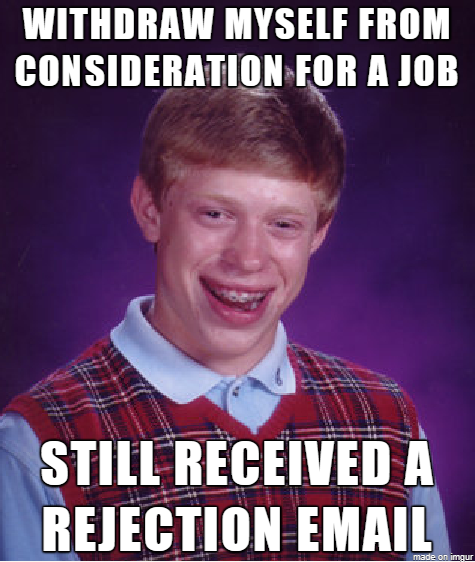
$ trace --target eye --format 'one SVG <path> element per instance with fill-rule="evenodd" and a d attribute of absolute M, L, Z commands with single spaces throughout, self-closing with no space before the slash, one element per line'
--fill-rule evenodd
<path fill-rule="evenodd" d="M 274 225 L 281 229 L 294 229 L 298 226 L 296 224 L 290 221 L 282 220 L 277 220 Z"/>
<path fill-rule="evenodd" d="M 206 210 L 202 213 L 207 217 L 208 217 L 212 219 L 219 219 L 223 217 L 223 213 L 221 211 L 215 210 Z"/>
<path fill-rule="evenodd" d="M 296 220 L 290 219 L 280 218 L 282 219 L 274 219 L 270 224 L 271 229 L 277 237 L 289 239 L 294 238 L 298 236 L 302 229 L 302 224 Z"/>
<path fill-rule="evenodd" d="M 222 209 L 204 206 L 197 210 L 197 216 L 199 221 L 204 225 L 211 226 L 211 227 L 218 226 L 222 226 L 228 223 L 232 216 L 230 213 Z"/>

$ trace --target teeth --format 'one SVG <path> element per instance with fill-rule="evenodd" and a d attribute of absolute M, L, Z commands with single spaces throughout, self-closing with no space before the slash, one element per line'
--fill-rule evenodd
<path fill-rule="evenodd" d="M 265 291 L 253 293 L 243 292 L 239 292 L 239 294 L 236 290 L 218 289 L 212 289 L 212 292 L 217 296 L 231 301 L 237 303 L 246 303 L 251 302 L 256 305 L 251 307 L 253 308 L 257 307 L 258 301 L 263 299 L 266 295 Z"/>

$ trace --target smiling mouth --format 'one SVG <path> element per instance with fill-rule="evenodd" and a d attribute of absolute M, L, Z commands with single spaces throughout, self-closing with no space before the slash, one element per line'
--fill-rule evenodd
<path fill-rule="evenodd" d="M 221 287 L 213 287 L 207 282 L 203 281 L 203 284 L 208 291 L 218 300 L 222 303 L 231 308 L 247 312 L 256 310 L 263 302 L 270 291 L 242 291 L 233 289 L 229 289 Z"/>

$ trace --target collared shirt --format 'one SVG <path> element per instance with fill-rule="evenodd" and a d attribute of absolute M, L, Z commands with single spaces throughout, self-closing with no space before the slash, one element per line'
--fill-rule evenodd
<path fill-rule="evenodd" d="M 151 302 L 149 297 L 141 297 L 133 300 L 130 304 L 125 318 L 111 333 L 111 338 L 114 344 L 135 368 L 156 388 L 176 403 L 185 404 L 204 395 L 254 432 L 269 419 L 283 394 L 294 394 L 296 387 L 295 376 L 287 354 L 287 338 L 283 324 L 279 322 L 273 346 L 266 356 L 246 374 L 241 376 L 221 376 L 193 360 L 170 343 L 153 328 L 145 318 L 145 314 Z"/>
<path fill-rule="evenodd" d="M 260 363 L 242 377 L 222 376 L 195 362 L 155 331 L 145 318 L 145 311 L 151 303 L 151 297 L 141 297 L 130 302 L 125 319 L 110 333 L 113 343 L 135 368 L 153 385 L 170 399 L 183 405 L 204 394 L 217 405 L 228 412 L 255 433 L 272 414 L 282 395 L 295 393 L 295 376 L 287 355 L 287 339 L 283 325 L 279 323 L 273 347 Z M 47 505 L 64 505 L 64 499 L 59 488 L 46 486 L 40 479 L 40 469 L 43 465 L 38 453 L 40 445 L 36 436 L 28 424 L 21 416 L 10 413 L 0 417 L 0 560 L 78 560 L 76 553 L 46 553 L 41 552 L 42 536 L 42 506 Z M 434 542 L 434 555 L 450 553 L 444 514 L 437 488 L 416 486 L 411 492 L 410 505 L 425 505 L 427 509 L 427 538 Z M 408 551 L 407 560 L 412 559 L 412 552 Z"/>

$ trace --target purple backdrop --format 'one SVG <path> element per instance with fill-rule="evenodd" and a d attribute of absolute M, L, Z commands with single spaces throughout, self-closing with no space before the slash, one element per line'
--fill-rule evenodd
<path fill-rule="evenodd" d="M 474 333 L 474 201 L 471 161 L 473 157 L 473 39 L 468 1 L 464 7 L 451 4 L 451 41 L 357 41 L 355 7 L 350 5 L 350 25 L 342 42 L 256 42 L 224 43 L 218 10 L 212 42 L 201 42 L 25 42 L 22 36 L 21 7 L 2 5 L 3 36 L 2 125 L 2 178 L 0 278 L 0 348 L 2 367 L 0 405 L 73 356 L 119 321 L 130 298 L 153 289 L 154 261 L 153 251 L 142 241 L 128 206 L 128 193 L 136 170 L 142 124 L 158 92 L 143 88 L 19 88 L 13 81 L 14 58 L 21 53 L 142 53 L 233 52 L 284 53 L 289 62 L 295 53 L 355 53 L 361 73 L 358 88 L 331 88 L 327 93 L 348 134 L 349 161 L 346 188 L 328 240 L 311 263 L 307 284 L 298 301 L 286 315 L 287 330 L 296 341 L 352 360 L 393 376 L 410 392 L 419 410 L 423 425 L 430 438 L 434 466 L 445 504 L 454 554 L 474 553 L 473 527 L 475 514 L 472 480 L 475 381 L 471 349 Z M 458 57 L 460 80 L 457 88 L 395 88 L 399 53 L 455 53 Z M 389 88 L 365 88 L 364 70 L 370 52 L 386 54 L 392 80 Z"/>

